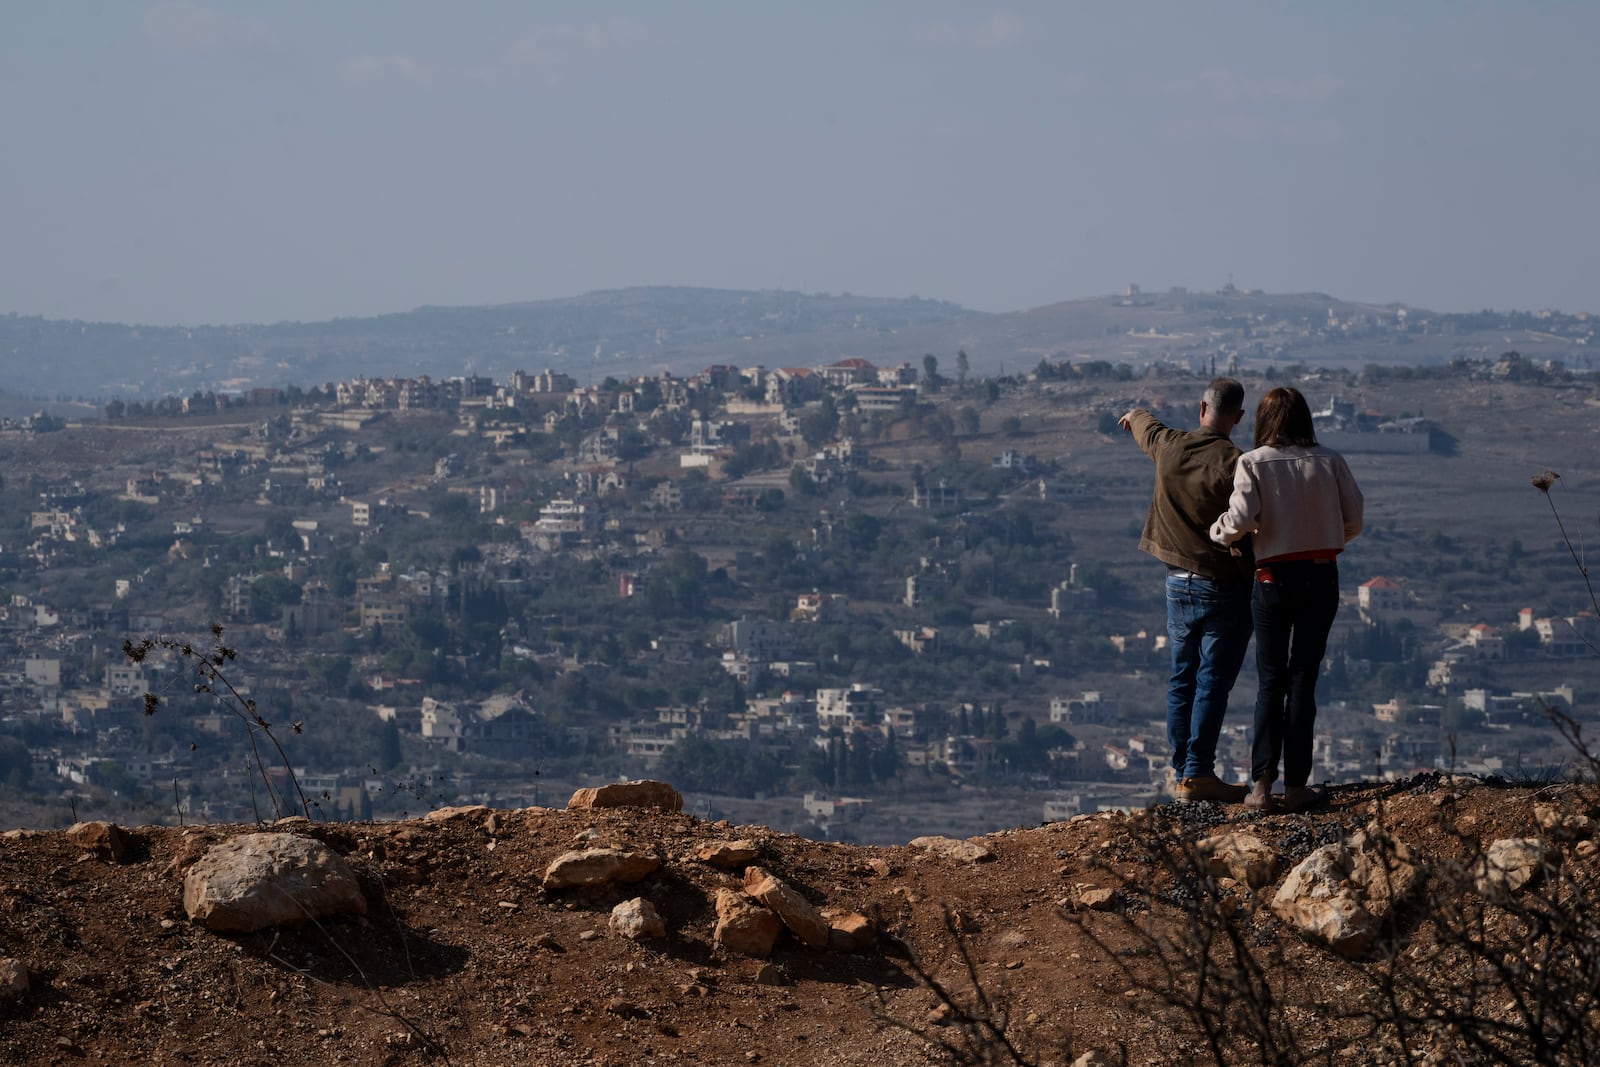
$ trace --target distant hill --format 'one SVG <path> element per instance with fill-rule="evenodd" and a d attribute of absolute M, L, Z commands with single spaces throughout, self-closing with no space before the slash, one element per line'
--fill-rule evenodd
<path fill-rule="evenodd" d="M 564 299 L 480 307 L 425 307 L 402 313 L 315 323 L 180 327 L 161 327 L 54 320 L 14 315 L 0 317 L 0 347 L 7 373 L 0 386 L 27 396 L 139 397 L 182 394 L 206 389 L 235 391 L 257 385 L 306 387 L 358 376 L 481 374 L 501 378 L 516 369 L 557 369 L 585 379 L 695 364 L 707 351 L 736 351 L 752 339 L 766 340 L 810 359 L 820 336 L 872 335 L 978 315 L 948 302 L 770 291 L 737 291 L 688 288 L 635 288 Z"/>
<path fill-rule="evenodd" d="M 515 369 L 564 371 L 582 381 L 666 370 L 691 373 L 711 364 L 809 366 L 855 355 L 888 365 L 935 355 L 944 374 L 953 373 L 957 351 L 967 351 L 972 375 L 1023 372 L 1044 360 L 1175 361 L 1198 367 L 1235 358 L 1247 364 L 1307 362 L 1320 365 L 1413 364 L 1492 355 L 1514 348 L 1529 356 L 1587 362 L 1595 326 L 1585 317 L 1507 311 L 1446 316 L 1401 305 L 1362 305 L 1321 294 L 1269 294 L 1253 291 L 1137 293 L 1073 300 L 1017 312 L 987 315 L 938 300 L 648 286 L 569 298 L 481 307 L 429 307 L 376 317 L 267 325 L 162 327 L 55 320 L 11 314 L 0 318 L 1 388 L 25 398 L 107 400 L 294 385 L 308 387 L 359 376 L 480 374 L 502 379 Z"/>

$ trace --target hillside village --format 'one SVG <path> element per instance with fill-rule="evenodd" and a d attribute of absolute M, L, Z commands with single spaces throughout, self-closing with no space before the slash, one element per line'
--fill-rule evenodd
<path fill-rule="evenodd" d="M 1062 360 L 1018 377 L 977 377 L 964 352 L 881 366 L 859 357 L 777 370 L 726 365 L 583 384 L 556 370 L 491 377 L 392 377 L 110 403 L 97 422 L 34 419 L 0 428 L 5 524 L 0 527 L 0 782 L 9 819 L 61 825 L 92 813 L 161 822 L 261 818 L 248 730 L 228 702 L 193 692 L 184 657 L 158 647 L 140 664 L 121 654 L 124 641 L 165 634 L 204 646 L 220 622 L 233 685 L 264 709 L 318 818 L 397 816 L 455 803 L 536 804 L 570 786 L 653 773 L 677 782 L 707 811 L 753 816 L 774 827 L 867 842 L 1056 819 L 1105 808 L 1137 808 L 1171 793 L 1160 709 L 1165 637 L 1151 564 L 1133 549 L 1150 482 L 1142 456 L 1114 431 L 1115 415 L 1138 403 L 1181 425 L 1217 359 L 1130 366 Z M 1471 413 L 1476 402 L 1574 411 L 1562 432 L 1592 436 L 1598 409 L 1594 380 L 1514 353 L 1411 372 L 1265 368 L 1222 353 L 1251 395 L 1288 376 L 1314 400 L 1321 435 L 1349 455 L 1368 495 L 1368 532 L 1348 553 L 1316 748 L 1318 781 L 1380 780 L 1438 768 L 1514 776 L 1545 774 L 1571 757 L 1551 714 L 1583 723 L 1595 716 L 1599 630 L 1528 477 L 1549 462 L 1549 434 L 1505 445 L 1485 464 Z M 1245 672 L 1221 748 L 1224 776 L 1245 778 L 1252 674 Z M 1461 504 L 1453 486 L 1501 474 L 1517 506 Z"/>

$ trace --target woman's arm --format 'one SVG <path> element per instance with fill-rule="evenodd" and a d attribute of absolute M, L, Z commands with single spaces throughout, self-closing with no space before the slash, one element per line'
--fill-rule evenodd
<path fill-rule="evenodd" d="M 1247 452 L 1239 458 L 1234 475 L 1234 485 L 1228 508 L 1211 526 L 1209 534 L 1212 541 L 1223 546 L 1227 546 L 1260 529 L 1260 493 L 1253 460 Z"/>
<path fill-rule="evenodd" d="M 1344 537 L 1346 544 L 1362 532 L 1364 516 L 1364 497 L 1353 477 L 1344 458 L 1340 455 L 1335 469 L 1344 527 Z"/>

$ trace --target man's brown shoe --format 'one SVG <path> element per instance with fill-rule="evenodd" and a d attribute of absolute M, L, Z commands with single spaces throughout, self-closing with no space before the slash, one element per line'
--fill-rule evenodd
<path fill-rule="evenodd" d="M 1247 786 L 1225 783 L 1214 775 L 1186 777 L 1176 785 L 1175 796 L 1181 802 L 1196 802 L 1209 801 L 1221 803 L 1237 803 L 1243 800 L 1249 791 Z"/>

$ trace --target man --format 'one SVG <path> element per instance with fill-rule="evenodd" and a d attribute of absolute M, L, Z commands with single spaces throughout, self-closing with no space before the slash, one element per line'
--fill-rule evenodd
<path fill-rule="evenodd" d="M 1243 416 L 1244 389 L 1238 381 L 1219 377 L 1209 384 L 1200 403 L 1199 428 L 1193 432 L 1168 428 L 1145 409 L 1131 409 L 1118 422 L 1155 463 L 1155 486 L 1139 548 L 1167 564 L 1166 599 L 1172 670 L 1168 690 L 1167 724 L 1179 801 L 1242 802 L 1249 787 L 1222 782 L 1215 773 L 1215 753 L 1230 692 L 1242 664 L 1252 630 L 1250 595 L 1253 567 L 1247 544 L 1236 554 L 1211 542 L 1208 527 L 1227 510 L 1240 450 L 1229 438 Z"/>

